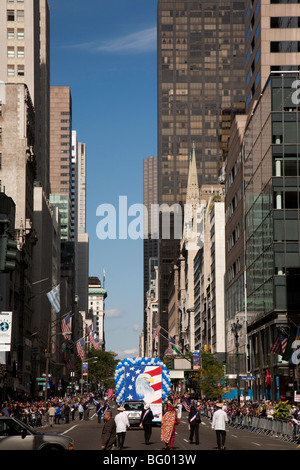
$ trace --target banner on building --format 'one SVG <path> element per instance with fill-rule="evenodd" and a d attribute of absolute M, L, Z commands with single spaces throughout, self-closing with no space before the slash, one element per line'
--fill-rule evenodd
<path fill-rule="evenodd" d="M 195 370 L 200 369 L 200 352 L 198 351 L 193 351 L 193 369 Z"/>
<path fill-rule="evenodd" d="M 12 319 L 12 312 L 0 312 L 0 352 L 6 351 L 10 351 L 11 349 L 11 341 Z"/>

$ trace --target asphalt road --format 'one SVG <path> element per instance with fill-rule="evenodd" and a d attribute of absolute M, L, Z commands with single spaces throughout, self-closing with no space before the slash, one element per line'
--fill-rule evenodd
<path fill-rule="evenodd" d="M 236 428 L 227 427 L 225 450 L 230 451 L 285 451 L 300 450 L 297 444 L 284 441 L 278 438 L 263 435 Z M 55 432 L 69 435 L 73 437 L 75 444 L 75 450 L 84 451 L 92 450 L 96 451 L 101 449 L 101 435 L 103 424 L 99 424 L 93 407 L 91 407 L 89 419 L 85 421 L 77 419 L 67 424 L 63 422 L 52 427 L 44 427 L 43 432 Z M 187 419 L 187 413 L 184 412 L 179 424 L 176 428 L 176 434 L 174 451 L 187 451 L 194 454 L 200 451 L 213 451 L 217 450 L 215 432 L 211 430 L 211 425 L 209 419 L 203 418 L 200 427 L 200 441 L 199 445 L 189 444 L 189 433 Z M 154 425 L 150 441 L 150 445 L 145 445 L 144 440 L 143 430 L 135 426 L 129 429 L 126 434 L 125 447 L 123 452 L 118 451 L 118 453 L 126 455 L 126 451 L 142 451 L 145 453 L 158 452 L 163 450 L 164 445 L 160 440 L 160 427 Z"/>

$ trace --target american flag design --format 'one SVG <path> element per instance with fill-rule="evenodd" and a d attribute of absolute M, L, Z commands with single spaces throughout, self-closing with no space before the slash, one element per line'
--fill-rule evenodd
<path fill-rule="evenodd" d="M 81 338 L 80 340 L 76 342 L 76 350 L 79 357 L 83 360 L 85 359 L 85 350 L 84 352 L 85 343 L 84 338 Z"/>
<path fill-rule="evenodd" d="M 162 404 L 162 367 L 160 366 L 130 365 L 125 367 L 125 395 L 124 397 L 126 401 L 135 400 L 144 400 L 145 403 L 150 404 Z"/>
<path fill-rule="evenodd" d="M 71 315 L 69 314 L 62 320 L 61 327 L 62 331 L 64 340 L 65 339 L 70 339 L 70 335 L 67 333 L 71 333 Z"/>

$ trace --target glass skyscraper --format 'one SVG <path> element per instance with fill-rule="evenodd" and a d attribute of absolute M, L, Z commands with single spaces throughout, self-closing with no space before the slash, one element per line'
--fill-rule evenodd
<path fill-rule="evenodd" d="M 244 73 L 245 1 L 175 1 L 159 0 L 157 21 L 158 37 L 158 179 L 158 194 L 159 204 L 185 203 L 187 185 L 189 158 L 193 144 L 195 145 L 199 184 L 217 184 L 222 176 L 224 153 L 223 137 L 227 138 L 228 134 L 224 130 L 224 115 L 238 109 L 244 101 Z M 160 290 L 159 309 L 161 326 L 168 330 L 168 281 L 171 269 L 179 253 L 179 240 L 165 240 L 160 235 L 159 246 L 159 262 Z M 161 355 L 165 345 L 160 348 Z"/>

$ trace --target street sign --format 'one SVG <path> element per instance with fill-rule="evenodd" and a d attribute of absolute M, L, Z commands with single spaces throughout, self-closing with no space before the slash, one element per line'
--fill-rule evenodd
<path fill-rule="evenodd" d="M 255 380 L 255 377 L 253 376 L 240 376 L 240 379 L 243 380 L 247 381 L 251 380 Z"/>

